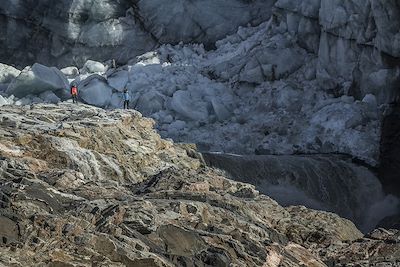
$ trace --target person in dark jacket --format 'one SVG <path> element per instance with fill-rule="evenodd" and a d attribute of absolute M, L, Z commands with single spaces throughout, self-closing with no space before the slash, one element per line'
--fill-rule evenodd
<path fill-rule="evenodd" d="M 125 88 L 123 94 L 124 105 L 124 109 L 129 109 L 129 105 L 130 97 L 128 90 Z"/>

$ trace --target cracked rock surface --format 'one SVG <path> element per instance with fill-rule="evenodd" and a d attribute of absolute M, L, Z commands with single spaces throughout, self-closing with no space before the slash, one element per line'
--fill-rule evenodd
<path fill-rule="evenodd" d="M 176 144 L 160 138 L 153 128 L 153 120 L 145 119 L 136 111 L 107 111 L 89 106 L 64 103 L 59 105 L 36 105 L 21 107 L 5 106 L 0 108 L 0 264 L 4 266 L 367 266 L 371 263 L 388 266 L 400 260 L 399 232 L 379 229 L 364 237 L 351 222 L 331 213 L 315 211 L 301 207 L 284 208 L 268 197 L 261 194 L 250 185 L 229 180 L 223 172 L 205 167 L 201 157 L 191 145 Z"/>

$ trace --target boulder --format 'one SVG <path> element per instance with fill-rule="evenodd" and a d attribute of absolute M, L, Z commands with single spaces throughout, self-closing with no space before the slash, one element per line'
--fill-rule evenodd
<path fill-rule="evenodd" d="M 83 67 L 82 70 L 83 73 L 102 73 L 106 72 L 107 69 L 106 66 L 99 62 L 91 60 L 88 60 Z"/>
<path fill-rule="evenodd" d="M 60 102 L 61 100 L 58 96 L 54 94 L 55 93 L 51 91 L 47 91 L 40 94 L 39 97 L 44 100 L 44 102 L 48 103 L 52 103 L 55 104 Z"/>
<path fill-rule="evenodd" d="M 77 67 L 71 66 L 72 67 L 67 67 L 60 70 L 63 74 L 69 78 L 74 78 L 79 75 L 79 71 Z"/>
<path fill-rule="evenodd" d="M 47 67 L 43 65 L 36 63 L 32 67 L 28 67 L 24 69 L 21 73 L 8 87 L 6 91 L 7 95 L 14 95 L 20 98 L 29 95 L 39 95 L 44 92 L 48 91 L 52 91 L 58 95 L 61 95 L 68 91 L 69 87 L 68 81 L 62 72 L 60 72 L 57 68 L 51 67 Z"/>
<path fill-rule="evenodd" d="M 124 102 L 123 98 L 123 94 L 120 92 L 114 92 L 111 97 L 110 102 L 110 107 L 117 108 L 122 108 L 123 106 L 123 102 Z"/>
<path fill-rule="evenodd" d="M 110 86 L 121 92 L 123 91 L 123 90 L 126 86 L 129 80 L 128 71 L 124 70 L 120 71 L 118 71 L 114 73 L 107 77 L 107 81 Z"/>
<path fill-rule="evenodd" d="M 8 87 L 9 84 L 0 84 L 0 93 L 3 92 L 5 92 Z"/>
<path fill-rule="evenodd" d="M 229 110 L 221 100 L 216 98 L 213 98 L 211 101 L 212 106 L 215 113 L 219 121 L 223 121 L 231 117 L 232 116 L 232 112 L 229 111 Z"/>
<path fill-rule="evenodd" d="M 136 103 L 136 104 L 135 108 L 145 115 L 150 115 L 156 112 L 160 111 L 164 109 L 165 96 L 164 96 L 160 93 L 154 90 L 152 90 L 148 92 L 145 92 L 141 95 L 139 97 Z"/>
<path fill-rule="evenodd" d="M 12 82 L 21 72 L 21 71 L 11 66 L 10 66 L 0 63 L 0 84 L 6 84 Z"/>
<path fill-rule="evenodd" d="M 189 92 L 181 90 L 174 93 L 171 103 L 171 108 L 180 115 L 184 118 L 191 120 L 198 121 L 206 120 L 209 115 L 205 103 L 198 101 L 193 101 L 193 100 Z"/>
<path fill-rule="evenodd" d="M 6 217 L 0 216 L 0 245 L 1 243 L 4 245 L 14 242 L 18 240 L 18 227 L 17 223 Z"/>
<path fill-rule="evenodd" d="M 113 91 L 113 89 L 108 85 L 104 79 L 99 79 L 98 76 L 90 76 L 85 80 L 81 82 L 78 86 L 79 90 L 79 96 L 85 103 L 99 107 L 105 108 L 110 104 Z"/>
<path fill-rule="evenodd" d="M 373 109 L 378 107 L 377 100 L 375 96 L 371 94 L 367 94 L 363 99 L 362 102 L 366 103 L 367 104 Z"/>
<path fill-rule="evenodd" d="M 4 97 L 0 95 L 0 106 L 3 106 L 8 104 L 8 102 Z"/>

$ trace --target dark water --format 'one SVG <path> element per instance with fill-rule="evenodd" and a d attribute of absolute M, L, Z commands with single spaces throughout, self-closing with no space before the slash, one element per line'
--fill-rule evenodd
<path fill-rule="evenodd" d="M 252 184 L 261 192 L 271 197 L 284 206 L 295 205 L 303 205 L 310 208 L 333 212 L 353 221 L 361 231 L 367 232 L 373 229 L 383 218 L 398 213 L 399 199 L 392 195 L 386 195 L 378 178 L 365 167 L 358 166 L 348 160 L 336 155 L 322 156 L 262 156 L 252 155 L 246 156 L 212 153 L 203 153 L 207 164 L 224 170 L 235 180 Z"/>
<path fill-rule="evenodd" d="M 380 149 L 380 160 L 379 177 L 382 182 L 385 191 L 400 196 L 400 105 L 392 107 L 388 114 L 384 119 L 382 125 L 382 129 Z"/>

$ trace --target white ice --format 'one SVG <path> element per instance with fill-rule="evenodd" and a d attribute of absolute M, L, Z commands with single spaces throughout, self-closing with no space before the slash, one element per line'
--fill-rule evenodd
<path fill-rule="evenodd" d="M 292 35 L 288 33 L 285 25 L 277 24 L 271 20 L 256 27 L 239 28 L 237 33 L 217 42 L 215 50 L 206 51 L 202 45 L 164 45 L 157 50 L 143 55 L 125 66 L 107 71 L 107 66 L 98 62 L 88 61 L 75 81 L 79 85 L 80 97 L 86 103 L 105 108 L 122 108 L 122 90 L 127 87 L 131 96 L 131 107 L 156 120 L 158 129 L 163 137 L 170 137 L 177 141 L 198 143 L 200 149 L 245 154 L 343 153 L 351 155 L 373 165 L 377 165 L 379 154 L 379 124 L 380 110 L 374 95 L 366 95 L 362 102 L 346 96 L 336 97 L 323 89 L 316 77 L 318 62 L 317 56 L 299 47 Z M 302 10 L 307 13 L 313 10 Z"/>

